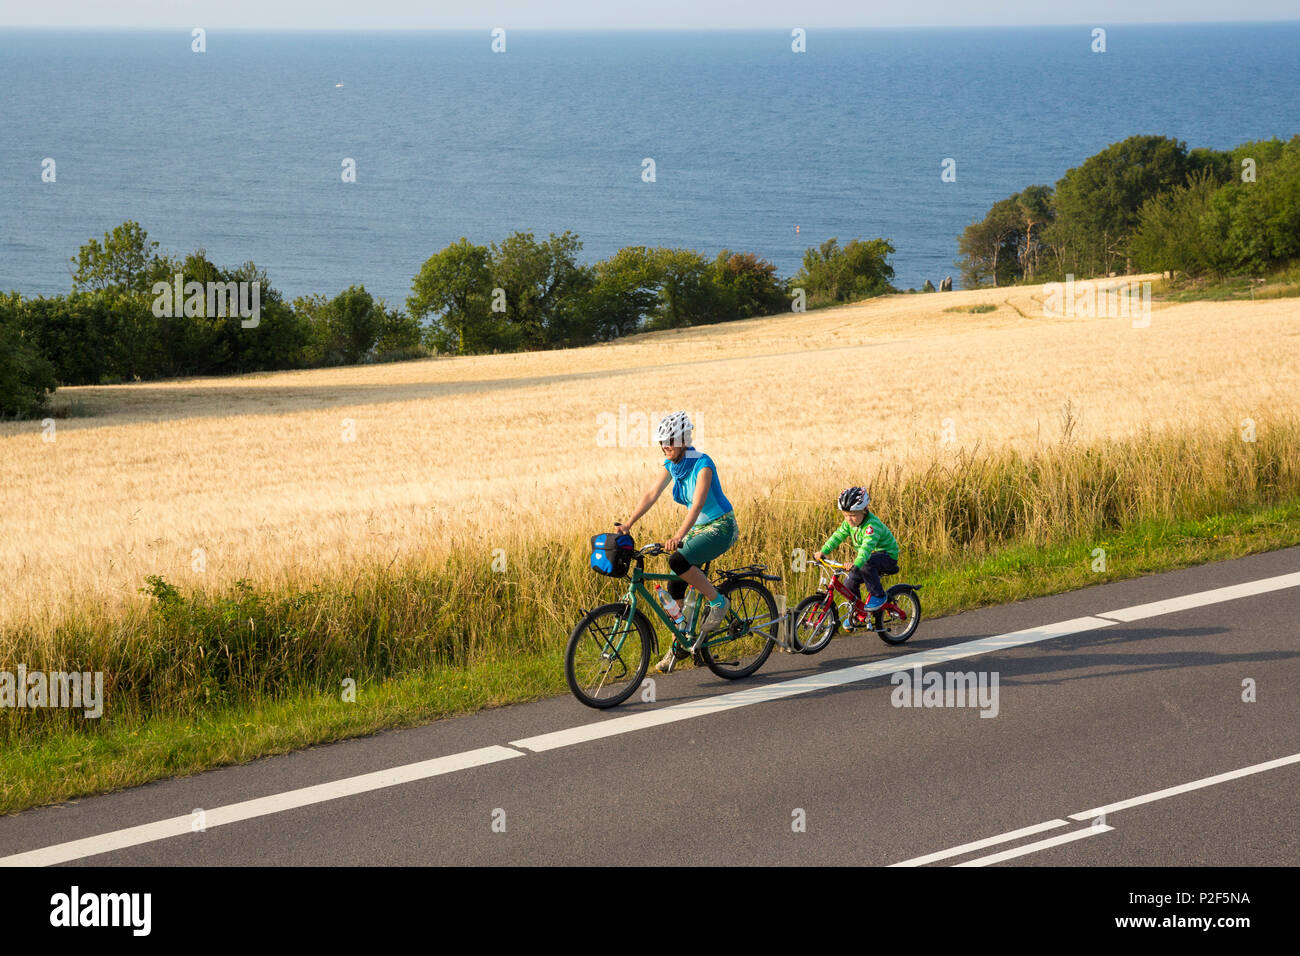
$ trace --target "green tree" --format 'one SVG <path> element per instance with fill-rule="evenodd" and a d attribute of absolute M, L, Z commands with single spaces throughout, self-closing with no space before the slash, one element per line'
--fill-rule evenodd
<path fill-rule="evenodd" d="M 1210 272 L 1222 273 L 1228 262 L 1207 221 L 1213 198 L 1219 187 L 1212 169 L 1204 167 L 1190 176 L 1187 184 L 1162 192 L 1147 200 L 1140 209 L 1138 225 L 1130 243 L 1130 252 L 1138 269 L 1145 271 L 1180 271 L 1194 278 Z"/>
<path fill-rule="evenodd" d="M 407 311 L 418 320 L 432 317 L 427 337 L 430 345 L 439 351 L 460 354 L 490 350 L 499 337 L 489 308 L 492 289 L 489 249 L 470 243 L 464 236 L 428 259 L 413 281 L 413 290 L 407 301 Z"/>
<path fill-rule="evenodd" d="M 1207 174 L 1215 184 L 1223 185 L 1234 177 L 1232 153 L 1206 148 L 1194 148 L 1188 152 L 1187 163 L 1189 176 L 1196 174 Z"/>
<path fill-rule="evenodd" d="M 1216 195 L 1215 210 L 1219 224 L 1227 221 L 1226 242 L 1234 267 L 1259 276 L 1277 265 L 1300 256 L 1300 134 L 1286 144 L 1275 149 L 1261 148 L 1261 144 L 1249 144 L 1253 152 L 1259 153 L 1261 158 L 1257 159 L 1257 178 L 1255 182 L 1232 181 Z"/>
<path fill-rule="evenodd" d="M 836 238 L 830 238 L 816 248 L 809 248 L 805 252 L 801 269 L 789 282 L 790 289 L 803 288 L 811 302 L 845 302 L 895 291 L 889 283 L 895 272 L 886 260 L 895 250 L 887 240 L 880 238 L 867 241 L 854 239 L 841 249 Z"/>
<path fill-rule="evenodd" d="M 894 270 L 887 260 L 896 250 L 886 239 L 879 238 L 870 240 L 853 239 L 842 249 L 846 265 L 845 272 L 848 282 L 847 298 L 858 299 L 885 294 L 895 291 L 890 282 L 894 276 Z"/>
<path fill-rule="evenodd" d="M 361 286 L 350 286 L 330 301 L 328 312 L 333 343 L 343 364 L 356 364 L 370 352 L 377 340 L 384 320 L 383 307 Z"/>
<path fill-rule="evenodd" d="M 585 316 L 583 325 L 591 341 L 605 341 L 639 331 L 650 318 L 657 303 L 661 275 L 657 258 L 653 251 L 643 246 L 623 247 L 608 259 L 596 263 L 592 270 L 592 281 L 583 300 L 582 309 Z"/>
<path fill-rule="evenodd" d="M 26 339 L 51 362 L 58 385 L 97 385 L 115 371 L 117 336 L 110 302 L 104 295 L 76 294 L 66 297 L 26 299 L 18 307 L 16 319 Z"/>
<path fill-rule="evenodd" d="M 789 309 L 790 303 L 785 283 L 777 276 L 775 265 L 753 253 L 733 253 L 725 249 L 720 251 L 713 264 L 711 280 L 719 294 L 720 319 L 735 319 L 776 314 Z"/>
<path fill-rule="evenodd" d="M 74 267 L 74 291 L 89 291 L 115 289 L 135 293 L 147 293 L 163 259 L 155 253 L 159 243 L 148 240 L 147 232 L 136 221 L 127 221 L 105 234 L 103 243 L 93 238 L 81 247 L 76 257 L 69 260 Z"/>
<path fill-rule="evenodd" d="M 959 239 L 958 246 L 960 257 L 958 261 L 965 287 L 974 288 L 990 280 L 994 286 L 1010 284 L 1022 275 L 1020 250 L 1026 246 L 1026 215 L 1019 203 L 1020 193 L 994 203 L 983 219 L 967 226 Z"/>
<path fill-rule="evenodd" d="M 1054 216 L 1052 187 L 1043 185 L 1032 185 L 1012 197 L 1023 223 L 1023 236 L 1018 243 L 1018 255 L 1021 277 L 1032 279 L 1039 267 L 1041 251 L 1043 247 L 1042 230 L 1051 223 Z M 1039 227 L 1039 233 L 1034 233 L 1035 227 Z"/>
<path fill-rule="evenodd" d="M 492 243 L 490 268 L 494 287 L 504 290 L 506 309 L 504 316 L 518 345 L 525 348 L 540 348 L 571 343 L 580 323 L 579 297 L 592 285 L 592 275 L 577 263 L 576 257 L 583 245 L 575 234 L 567 231 L 560 236 L 551 233 L 546 241 L 538 243 L 531 232 L 514 232 L 500 244 Z"/>
<path fill-rule="evenodd" d="M 1281 159 L 1288 145 L 1275 137 L 1268 140 L 1249 141 L 1233 148 L 1229 153 L 1228 176 L 1220 182 L 1243 182 L 1244 161 L 1248 159 L 1253 160 L 1257 171 L 1262 167 L 1276 162 Z"/>
<path fill-rule="evenodd" d="M 422 329 L 419 320 L 401 310 L 387 308 L 382 300 L 378 300 L 381 313 L 377 338 L 374 348 L 375 357 L 381 359 L 411 358 L 426 354 L 420 345 Z"/>
<path fill-rule="evenodd" d="M 657 248 L 652 253 L 653 267 L 658 277 L 658 303 L 648 327 L 656 329 L 676 328 L 716 322 L 719 297 L 710 277 L 710 265 L 699 253 L 686 249 Z"/>
<path fill-rule="evenodd" d="M 236 371 L 243 372 L 262 370 L 298 368 L 306 364 L 310 333 L 308 323 L 293 310 L 271 283 L 266 270 L 260 268 L 253 262 L 249 261 L 225 273 L 227 281 L 258 283 L 260 311 L 256 325 L 245 325 L 242 318 L 228 320 L 226 327 L 232 346 L 231 350 Z"/>
<path fill-rule="evenodd" d="M 1186 182 L 1189 166 L 1185 143 L 1162 136 L 1132 136 L 1113 144 L 1068 171 L 1056 184 L 1054 205 L 1056 216 L 1046 238 L 1063 249 L 1063 260 L 1069 270 L 1081 276 L 1129 269 L 1125 248 L 1136 226 L 1142 203 L 1161 192 Z"/>
<path fill-rule="evenodd" d="M 233 310 L 225 317 L 209 313 L 208 284 L 230 281 L 221 269 L 206 256 L 206 251 L 202 247 L 184 258 L 175 271 L 182 276 L 182 290 L 188 283 L 197 282 L 204 288 L 194 304 L 194 314 L 189 314 L 191 310 L 190 295 L 186 294 L 184 303 L 173 302 L 172 315 L 158 318 L 159 332 L 165 337 L 168 360 L 162 374 L 169 376 L 230 373 L 233 369 L 236 345 L 231 325 L 237 326 L 239 321 Z"/>
<path fill-rule="evenodd" d="M 339 361 L 333 354 L 333 332 L 328 311 L 329 299 L 322 294 L 314 293 L 304 296 L 299 296 L 292 301 L 292 309 L 300 324 L 306 330 L 306 342 L 304 350 L 304 364 L 310 367 L 335 364 Z"/>
<path fill-rule="evenodd" d="M 393 321 L 381 299 L 377 301 L 360 285 L 347 288 L 330 300 L 319 293 L 294 300 L 294 310 L 305 327 L 307 364 L 320 365 L 356 364 L 369 357 L 387 329 L 392 334 Z"/>
<path fill-rule="evenodd" d="M 197 351 L 189 341 L 190 324 L 183 314 L 166 317 L 155 316 L 149 302 L 141 296 L 110 292 L 68 296 L 69 306 L 75 310 L 86 310 L 95 316 L 96 325 L 101 329 L 106 344 L 105 365 L 100 381 L 108 384 L 174 376 L 201 371 L 190 365 Z"/>
<path fill-rule="evenodd" d="M 24 334 L 18 319 L 22 303 L 16 292 L 0 296 L 0 417 L 30 417 L 40 412 L 45 404 L 48 396 L 56 387 L 55 372 L 53 366 Z"/>

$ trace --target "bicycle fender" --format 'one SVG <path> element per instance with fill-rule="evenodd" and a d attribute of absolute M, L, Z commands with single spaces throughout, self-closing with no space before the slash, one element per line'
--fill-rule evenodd
<path fill-rule="evenodd" d="M 651 648 L 652 654 L 659 652 L 658 629 L 653 621 L 638 608 L 635 613 L 635 617 L 645 621 L 651 634 Z M 628 601 L 617 602 L 626 611 L 630 605 Z"/>

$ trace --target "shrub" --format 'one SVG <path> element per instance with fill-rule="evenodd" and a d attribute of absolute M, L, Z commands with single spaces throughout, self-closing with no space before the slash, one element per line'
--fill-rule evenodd
<path fill-rule="evenodd" d="M 0 416 L 15 417 L 29 417 L 38 413 L 44 406 L 48 395 L 56 386 L 54 368 L 23 335 L 12 318 L 12 309 L 7 306 L 0 308 Z"/>

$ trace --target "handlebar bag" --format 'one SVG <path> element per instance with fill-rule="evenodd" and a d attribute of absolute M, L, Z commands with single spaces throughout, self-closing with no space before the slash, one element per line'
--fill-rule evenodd
<path fill-rule="evenodd" d="M 590 568 L 600 575 L 621 578 L 627 575 L 635 549 L 635 542 L 631 535 L 609 532 L 592 536 L 591 543 Z"/>

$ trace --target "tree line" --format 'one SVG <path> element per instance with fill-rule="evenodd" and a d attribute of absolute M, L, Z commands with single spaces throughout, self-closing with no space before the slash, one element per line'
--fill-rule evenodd
<path fill-rule="evenodd" d="M 888 240 L 827 241 L 806 251 L 801 269 L 789 279 L 778 276 L 774 264 L 752 253 L 723 250 L 710 259 L 692 250 L 631 246 L 593 264 L 580 263 L 581 240 L 571 231 L 539 241 L 531 232 L 516 232 L 499 243 L 476 245 L 464 237 L 431 256 L 416 275 L 404 308 L 395 308 L 356 285 L 331 298 L 317 294 L 288 301 L 271 285 L 267 272 L 250 261 L 236 268 L 219 268 L 201 249 L 181 259 L 161 253 L 138 222 L 128 221 L 82 246 L 73 260 L 73 288 L 65 296 L 24 298 L 16 291 L 0 295 L 0 416 L 37 415 L 56 386 L 105 384 L 194 375 L 218 375 L 382 361 L 437 354 L 456 355 L 580 346 L 639 332 L 721 322 L 854 300 L 893 291 Z M 253 321 L 202 292 L 189 293 L 191 282 L 206 287 L 258 283 L 258 313 Z"/>
<path fill-rule="evenodd" d="M 1070 170 L 1053 186 L 1033 185 L 993 204 L 985 218 L 968 226 L 959 238 L 959 266 L 966 287 L 1060 280 L 1070 274 L 1080 278 L 1137 271 L 1175 272 L 1190 277 L 1264 274 L 1300 256 L 1300 134 L 1285 142 L 1275 139 L 1243 143 L 1231 150 L 1189 149 L 1183 141 L 1145 134 L 1114 143 Z"/>

